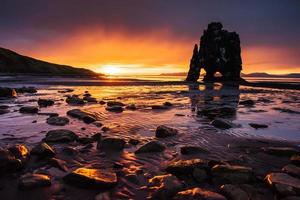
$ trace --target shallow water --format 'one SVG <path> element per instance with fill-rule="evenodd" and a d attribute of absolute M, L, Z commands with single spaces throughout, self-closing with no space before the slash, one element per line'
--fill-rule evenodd
<path fill-rule="evenodd" d="M 21 95 L 15 100 L 0 100 L 0 104 L 9 105 L 11 113 L 0 115 L 0 146 L 4 147 L 17 143 L 23 143 L 30 147 L 39 142 L 44 138 L 46 131 L 63 128 L 72 130 L 81 136 L 90 136 L 100 131 L 103 136 L 117 136 L 127 140 L 134 138 L 140 140 L 142 144 L 155 138 L 155 128 L 160 125 L 166 125 L 179 129 L 179 136 L 161 139 L 168 148 L 164 153 L 158 154 L 157 153 L 138 156 L 133 153 L 138 147 L 129 146 L 121 153 L 104 153 L 97 150 L 94 143 L 93 148 L 71 159 L 59 154 L 60 159 L 68 160 L 70 170 L 80 166 L 102 168 L 110 168 L 114 162 L 122 162 L 125 166 L 124 170 L 125 174 L 135 174 L 138 180 L 133 180 L 128 176 L 122 177 L 118 188 L 112 191 L 114 197 L 125 191 L 130 198 L 142 197 L 146 195 L 138 189 L 146 183 L 148 177 L 158 173 L 168 163 L 174 160 L 180 159 L 179 150 L 181 146 L 188 145 L 200 146 L 212 153 L 207 156 L 214 159 L 234 159 L 238 154 L 226 153 L 226 145 L 235 138 L 268 138 L 300 142 L 300 113 L 300 95 L 299 91 L 227 86 L 219 84 L 193 85 L 174 85 L 170 84 L 162 85 L 151 84 L 153 85 L 125 86 L 88 86 L 36 85 L 39 89 L 37 94 L 29 94 Z M 21 105 L 37 105 L 38 98 L 48 98 L 56 100 L 55 105 L 45 108 L 40 108 L 40 112 L 55 112 L 62 116 L 66 116 L 66 112 L 71 109 L 78 108 L 95 113 L 102 124 L 111 129 L 104 133 L 101 128 L 92 124 L 88 125 L 76 119 L 69 117 L 70 123 L 64 127 L 48 125 L 46 122 L 47 116 L 22 114 L 17 111 Z M 74 92 L 66 94 L 74 94 L 83 95 L 87 90 L 91 95 L 99 100 L 110 101 L 120 101 L 126 104 L 134 103 L 137 107 L 136 111 L 126 110 L 121 113 L 114 113 L 105 110 L 105 105 L 90 103 L 83 106 L 69 106 L 65 101 L 65 95 L 56 91 L 69 88 L 74 89 Z M 235 112 L 227 115 L 226 119 L 232 121 L 238 127 L 226 130 L 217 129 L 210 124 L 211 119 L 205 116 L 197 115 L 197 111 L 210 108 L 219 108 L 225 106 L 233 107 Z M 174 105 L 168 110 L 152 110 L 150 105 L 160 105 L 167 101 Z M 239 101 L 248 100 L 255 100 L 255 105 L 250 107 L 239 105 Z M 263 129 L 255 129 L 249 126 L 249 123 L 266 124 L 270 127 Z M 96 192 L 82 191 L 82 195 L 92 199 Z M 85 145 L 68 144 L 78 150 L 82 151 Z M 58 144 L 53 146 L 59 153 L 65 145 Z M 50 172 L 56 177 L 60 177 L 62 173 L 54 170 Z M 289 109 L 287 113 L 273 108 L 280 108 Z M 7 192 L 11 199 L 18 198 L 12 194 Z M 7 86 L 16 86 L 12 83 L 7 83 Z M 68 192 L 74 195 L 72 187 Z M 138 175 L 140 168 L 144 173 Z M 55 184 L 50 190 L 55 190 Z"/>

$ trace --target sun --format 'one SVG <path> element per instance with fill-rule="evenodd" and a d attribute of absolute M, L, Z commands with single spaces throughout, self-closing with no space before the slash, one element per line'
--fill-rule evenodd
<path fill-rule="evenodd" d="M 102 65 L 100 69 L 101 72 L 107 75 L 120 75 L 122 73 L 122 69 L 118 66 L 114 65 Z"/>

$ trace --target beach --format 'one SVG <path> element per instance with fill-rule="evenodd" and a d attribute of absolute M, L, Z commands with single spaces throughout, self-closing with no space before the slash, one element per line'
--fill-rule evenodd
<path fill-rule="evenodd" d="M 53 165 L 46 162 L 30 158 L 22 170 L 7 175 L 1 178 L 0 193 L 6 199 L 143 199 L 147 198 L 158 199 L 168 199 L 170 187 L 162 186 L 151 186 L 151 179 L 160 175 L 176 174 L 186 187 L 197 185 L 218 192 L 224 183 L 234 183 L 216 180 L 210 168 L 211 163 L 245 166 L 251 168 L 251 175 L 255 180 L 240 182 L 253 188 L 246 190 L 257 199 L 272 198 L 277 193 L 263 180 L 270 172 L 281 171 L 282 167 L 290 163 L 289 159 L 293 155 L 279 156 L 266 150 L 271 147 L 283 147 L 295 149 L 296 155 L 299 150 L 300 140 L 299 130 L 300 112 L 300 90 L 277 89 L 217 83 L 200 83 L 190 84 L 176 80 L 144 80 L 114 79 L 110 80 L 60 79 L 35 78 L 16 81 L 3 81 L 1 86 L 13 88 L 34 86 L 38 92 L 20 94 L 15 98 L 4 98 L 0 100 L 0 106 L 7 106 L 8 113 L 0 115 L 0 146 L 5 149 L 18 144 L 23 144 L 30 150 L 45 139 L 49 131 L 63 129 L 70 130 L 75 133 L 78 138 L 74 141 L 62 142 L 48 142 L 55 151 L 55 157 L 61 161 L 59 165 Z M 89 189 L 71 184 L 62 178 L 79 167 L 106 170 L 117 174 L 117 185 L 108 189 Z M 200 181 L 194 176 L 172 173 L 168 168 L 173 162 L 200 158 L 207 164 L 206 175 L 203 179 L 208 181 Z M 18 189 L 18 182 L 21 174 L 37 172 L 49 175 L 51 179 L 51 186 L 25 192 Z M 88 123 L 66 112 L 76 109 L 91 114 L 95 120 Z M 144 145 L 152 141 L 158 141 L 163 147 L 162 151 L 136 152 Z M 65 117 L 69 121 L 64 125 L 55 125 L 47 123 L 50 113 L 54 113 L 60 117 Z M 124 142 L 121 148 L 114 149 L 114 144 L 108 144 L 109 148 L 101 148 L 106 138 L 115 138 Z M 175 134 L 171 134 L 158 137 L 156 133 L 158 127 L 162 125 L 175 130 Z M 71 104 L 65 101 L 73 95 L 80 98 L 87 97 L 83 104 Z M 26 106 L 33 106 L 39 108 L 36 114 L 20 113 L 20 108 Z M 49 99 L 54 101 L 53 105 L 44 107 L 38 105 L 38 99 Z M 101 140 L 90 140 L 97 134 L 101 136 Z M 163 197 L 161 190 L 166 192 Z M 108 106 L 109 101 L 114 105 Z"/>

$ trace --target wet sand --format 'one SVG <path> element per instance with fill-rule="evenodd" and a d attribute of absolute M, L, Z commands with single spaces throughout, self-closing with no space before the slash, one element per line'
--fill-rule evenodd
<path fill-rule="evenodd" d="M 113 137 L 123 138 L 127 143 L 130 139 L 137 139 L 140 143 L 136 145 L 126 144 L 124 150 L 118 152 L 101 150 L 97 149 L 97 141 L 90 144 L 83 144 L 78 142 L 62 143 L 50 143 L 56 152 L 56 158 L 66 161 L 68 171 L 64 172 L 54 167 L 30 160 L 22 171 L 1 176 L 0 195 L 8 199 L 93 199 L 102 191 L 93 189 L 87 189 L 66 184 L 61 178 L 78 167 L 108 169 L 116 172 L 118 177 L 118 185 L 112 189 L 102 192 L 112 199 L 144 199 L 150 195 L 149 189 L 143 189 L 152 177 L 166 173 L 165 168 L 174 161 L 198 158 L 206 160 L 225 161 L 231 164 L 240 164 L 252 167 L 256 177 L 264 178 L 267 173 L 280 170 L 283 166 L 289 163 L 289 157 L 280 157 L 264 153 L 261 148 L 277 146 L 299 148 L 300 140 L 299 130 L 300 112 L 300 96 L 299 91 L 226 85 L 218 84 L 203 84 L 187 85 L 183 82 L 167 83 L 154 81 L 145 83 L 141 82 L 130 83 L 120 82 L 106 82 L 100 86 L 91 84 L 78 86 L 78 82 L 63 82 L 64 84 L 49 81 L 44 85 L 35 85 L 38 89 L 37 94 L 21 94 L 15 99 L 1 99 L 0 104 L 9 106 L 9 113 L 0 115 L 0 146 L 4 149 L 15 144 L 24 144 L 30 149 L 40 142 L 49 130 L 60 129 L 66 129 L 71 130 L 81 137 L 90 137 L 96 133 L 102 133 L 102 138 Z M 125 109 L 120 113 L 106 111 L 106 104 L 92 103 L 87 103 L 81 106 L 73 106 L 66 103 L 66 95 L 76 94 L 82 96 L 86 91 L 98 100 L 122 102 L 126 105 L 134 104 L 137 110 Z M 52 176 L 52 186 L 26 191 L 20 191 L 17 186 L 19 176 L 28 172 L 38 171 L 45 171 Z M 46 113 L 53 112 L 66 117 L 70 120 L 69 124 L 62 126 L 54 126 L 46 123 L 48 116 L 33 114 L 23 114 L 18 112 L 21 106 L 36 106 L 39 98 L 55 100 L 54 105 L 44 108 L 39 108 L 39 112 Z M 76 108 L 93 113 L 103 126 L 99 127 L 94 124 L 87 124 L 78 119 L 67 116 L 66 112 Z M 167 147 L 165 151 L 157 153 L 136 154 L 134 153 L 142 144 L 157 139 Z M 155 129 L 160 125 L 166 125 L 178 130 L 178 135 L 159 139 L 155 137 Z M 211 123 L 215 118 L 221 118 L 232 122 L 235 126 L 229 129 L 222 129 L 214 127 Z M 190 155 L 182 155 L 180 149 L 184 146 L 197 146 L 207 151 Z M 153 110 L 152 105 L 162 105 L 166 102 L 171 102 L 172 106 L 165 109 Z M 196 183 L 202 187 L 218 191 L 218 186 L 210 183 Z M 249 123 L 266 124 L 267 128 L 254 129 Z M 73 148 L 76 155 L 69 155 L 65 153 L 65 148 Z M 26 83 L 7 83 L 7 87 L 22 86 Z M 244 100 L 253 100 L 254 105 L 241 104 Z M 225 113 L 219 110 L 224 107 L 230 107 L 231 112 Z M 57 93 L 66 89 L 74 89 L 72 93 Z M 122 168 L 114 168 L 115 162 L 123 164 Z M 103 131 L 102 127 L 109 127 L 108 131 Z"/>

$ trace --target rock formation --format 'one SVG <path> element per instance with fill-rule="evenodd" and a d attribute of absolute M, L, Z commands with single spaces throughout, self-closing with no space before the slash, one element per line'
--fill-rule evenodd
<path fill-rule="evenodd" d="M 235 32 L 229 32 L 223 29 L 223 25 L 218 22 L 213 22 L 208 25 L 208 28 L 204 32 L 201 38 L 200 43 L 200 47 L 199 51 L 197 43 L 194 48 L 192 59 L 191 59 L 189 72 L 186 80 L 195 82 L 199 77 L 201 69 L 203 67 L 206 73 L 204 79 L 206 81 L 212 81 L 216 80 L 215 75 L 218 71 L 222 76 L 221 80 L 225 80 L 234 81 L 240 80 L 240 72 L 242 68 L 242 64 L 240 42 L 239 35 Z"/>

